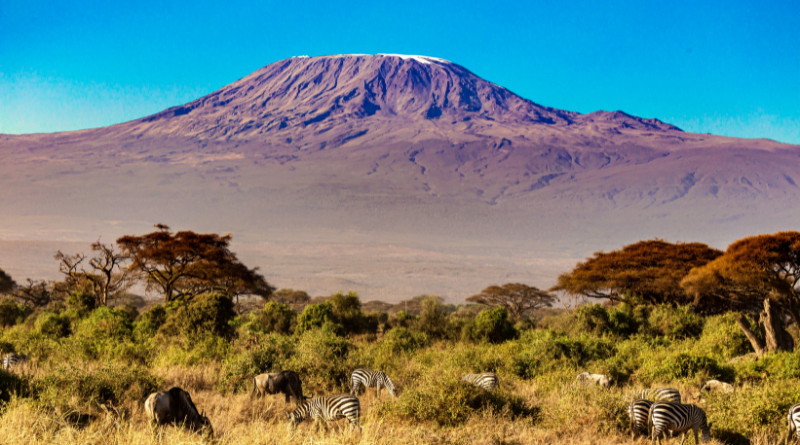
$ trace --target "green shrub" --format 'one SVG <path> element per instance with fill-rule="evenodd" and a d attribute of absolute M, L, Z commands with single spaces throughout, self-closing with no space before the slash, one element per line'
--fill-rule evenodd
<path fill-rule="evenodd" d="M 107 364 L 98 369 L 90 370 L 69 366 L 59 366 L 52 369 L 46 374 L 34 377 L 31 382 L 31 390 L 37 397 L 39 403 L 52 408 L 62 408 L 72 398 L 88 403 L 94 401 L 105 403 L 110 402 L 117 405 L 127 401 L 143 402 L 150 393 L 162 390 L 165 384 L 162 380 L 149 372 L 146 368 L 114 364 Z"/>
<path fill-rule="evenodd" d="M 720 356 L 727 360 L 742 355 L 753 352 L 752 346 L 749 341 L 736 322 L 737 314 L 731 313 L 710 317 L 706 317 L 701 334 L 695 347 L 696 350 L 701 350 L 707 354 Z"/>
<path fill-rule="evenodd" d="M 167 316 L 164 324 L 158 331 L 168 335 L 183 335 L 189 337 L 203 336 L 208 334 L 228 338 L 232 336 L 234 331 L 229 323 L 236 315 L 232 300 L 226 296 L 214 293 L 208 293 L 196 296 L 190 302 L 174 302 L 167 305 L 166 310 Z"/>
<path fill-rule="evenodd" d="M 591 333 L 597 335 L 602 335 L 603 333 L 610 332 L 610 327 L 609 314 L 605 307 L 599 304 L 587 304 L 577 308 L 574 312 L 576 321 L 581 332 Z"/>
<path fill-rule="evenodd" d="M 695 314 L 690 306 L 680 306 L 676 308 L 668 305 L 660 305 L 652 308 L 648 319 L 648 323 L 651 334 L 656 335 L 665 336 L 669 338 L 693 338 L 699 336 L 702 331 L 703 325 L 703 320 L 699 315 Z"/>
<path fill-rule="evenodd" d="M 296 345 L 296 338 L 275 334 L 270 334 L 260 339 L 256 348 L 237 355 L 231 355 L 225 359 L 216 388 L 224 394 L 226 393 L 252 390 L 252 378 L 257 375 L 269 372 L 278 372 L 284 369 L 283 364 L 293 355 Z"/>
<path fill-rule="evenodd" d="M 721 365 L 711 357 L 681 352 L 672 352 L 664 357 L 656 355 L 649 357 L 642 367 L 638 375 L 644 383 L 661 382 L 669 382 L 674 380 L 699 381 L 710 379 L 718 379 L 724 381 L 733 381 L 734 377 L 733 367 Z"/>
<path fill-rule="evenodd" d="M 377 415 L 384 418 L 403 418 L 410 422 L 433 422 L 441 426 L 456 426 L 464 423 L 475 412 L 481 410 L 490 410 L 498 413 L 506 410 L 514 418 L 527 418 L 532 422 L 538 418 L 540 411 L 538 407 L 532 406 L 522 397 L 499 391 L 490 393 L 473 385 L 460 381 L 459 377 L 449 373 L 442 374 L 439 370 L 432 370 L 400 394 L 398 399 L 378 406 Z"/>
<path fill-rule="evenodd" d="M 428 336 L 424 333 L 414 333 L 402 327 L 398 327 L 387 332 L 382 339 L 381 346 L 387 351 L 393 353 L 399 353 L 403 352 L 410 353 L 415 351 L 420 348 L 428 346 L 429 342 Z"/>
<path fill-rule="evenodd" d="M 532 378 L 553 368 L 565 368 L 576 369 L 585 367 L 589 362 L 607 359 L 615 355 L 616 351 L 613 341 L 605 337 L 599 338 L 583 334 L 578 337 L 569 336 L 565 334 L 558 334 L 551 331 L 530 331 L 525 333 L 519 342 L 522 346 L 522 350 L 512 361 L 513 373 L 524 378 Z"/>
<path fill-rule="evenodd" d="M 484 341 L 497 344 L 514 338 L 517 334 L 512 323 L 508 318 L 508 313 L 506 309 L 502 307 L 485 310 L 478 314 L 473 323 L 465 327 L 465 336 L 472 341 L 480 342 Z"/>
<path fill-rule="evenodd" d="M 418 317 L 414 315 L 401 310 L 395 314 L 389 319 L 389 323 L 392 328 L 402 327 L 407 329 L 411 328 L 418 321 Z"/>
<path fill-rule="evenodd" d="M 333 312 L 333 306 L 329 303 L 307 305 L 297 319 L 297 325 L 296 332 L 299 336 L 309 330 L 322 328 L 325 325 L 327 325 L 327 330 L 335 332 L 344 330 L 342 326 L 337 326 L 336 318 Z"/>
<path fill-rule="evenodd" d="M 87 315 L 97 307 L 97 301 L 94 295 L 86 293 L 80 291 L 76 291 L 69 295 L 67 299 L 67 313 L 70 317 L 75 319 L 84 317 Z"/>
<path fill-rule="evenodd" d="M 132 337 L 133 327 L 133 322 L 126 312 L 104 306 L 93 311 L 84 319 L 78 322 L 75 335 L 86 340 L 101 341 L 115 340 L 120 341 L 128 340 Z"/>
<path fill-rule="evenodd" d="M 249 321 L 247 324 L 248 329 L 254 332 L 263 333 L 269 333 L 271 332 L 285 334 L 290 334 L 294 331 L 297 321 L 297 313 L 287 305 L 273 302 L 270 302 L 265 305 L 264 309 L 251 312 L 249 316 Z"/>
<path fill-rule="evenodd" d="M 337 390 L 345 391 L 349 389 L 349 378 L 352 371 L 347 365 L 347 356 L 354 347 L 352 341 L 347 338 L 339 336 L 323 329 L 313 329 L 300 334 L 294 354 L 285 366 L 303 376 L 304 382 L 308 381 L 311 387 L 316 386 L 330 391 Z"/>
<path fill-rule="evenodd" d="M 147 339 L 152 338 L 165 323 L 167 318 L 167 313 L 163 306 L 157 304 L 144 313 L 141 313 L 134 323 L 134 336 L 139 341 L 143 341 Z"/>
<path fill-rule="evenodd" d="M 35 329 L 43 335 L 53 338 L 60 338 L 67 337 L 70 333 L 70 319 L 67 317 L 57 313 L 49 312 L 43 312 L 36 318 L 35 325 Z"/>
<path fill-rule="evenodd" d="M 6 296 L 0 299 L 0 327 L 6 327 L 15 325 L 23 322 L 25 318 L 31 311 L 25 306 L 17 303 L 11 298 Z"/>

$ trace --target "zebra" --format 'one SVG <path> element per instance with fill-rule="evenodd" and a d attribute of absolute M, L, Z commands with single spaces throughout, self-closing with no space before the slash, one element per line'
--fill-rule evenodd
<path fill-rule="evenodd" d="M 790 408 L 787 416 L 788 422 L 789 434 L 786 441 L 787 445 L 794 435 L 794 439 L 792 442 L 796 444 L 800 441 L 800 403 L 794 405 Z"/>
<path fill-rule="evenodd" d="M 499 386 L 499 381 L 495 373 L 483 373 L 481 374 L 467 374 L 460 380 L 470 383 L 486 390 L 490 392 Z"/>
<path fill-rule="evenodd" d="M 362 369 L 357 369 L 352 373 L 351 380 L 351 389 L 350 394 L 357 396 L 362 385 L 365 388 L 375 387 L 377 395 L 379 398 L 381 387 L 385 387 L 392 397 L 396 397 L 394 385 L 388 376 L 382 371 Z"/>
<path fill-rule="evenodd" d="M 27 364 L 29 359 L 28 355 L 23 354 L 7 353 L 3 358 L 3 371 L 11 372 L 12 368 L 17 366 L 21 366 Z"/>
<path fill-rule="evenodd" d="M 294 412 L 286 413 L 289 421 L 289 428 L 292 430 L 300 423 L 309 417 L 313 418 L 315 425 L 319 426 L 319 420 L 323 421 L 326 429 L 328 420 L 337 420 L 343 418 L 347 418 L 350 423 L 350 431 L 353 431 L 354 427 L 358 427 L 360 433 L 362 428 L 359 421 L 360 415 L 360 404 L 358 398 L 350 394 L 342 394 L 340 395 L 334 395 L 322 396 L 303 402 Z"/>
<path fill-rule="evenodd" d="M 700 443 L 698 437 L 698 429 L 702 433 L 701 437 L 703 442 L 708 442 L 710 439 L 710 433 L 711 423 L 707 423 L 707 418 L 705 412 L 700 408 L 694 405 L 676 403 L 672 402 L 654 402 L 651 407 L 648 415 L 649 419 L 649 424 L 652 428 L 652 444 L 661 443 L 660 437 L 663 433 L 666 438 L 666 430 L 683 433 L 682 438 L 681 445 L 683 444 L 686 438 L 686 432 L 691 429 L 694 434 L 696 444 Z"/>
<path fill-rule="evenodd" d="M 628 410 L 630 421 L 631 435 L 634 440 L 637 434 L 647 435 L 649 428 L 649 411 L 654 402 L 641 398 L 635 399 L 633 397 Z"/>
<path fill-rule="evenodd" d="M 666 387 L 661 388 L 656 388 L 636 390 L 632 393 L 632 398 L 635 400 L 642 399 L 654 402 L 662 401 L 669 402 L 681 403 L 681 394 L 677 389 Z"/>

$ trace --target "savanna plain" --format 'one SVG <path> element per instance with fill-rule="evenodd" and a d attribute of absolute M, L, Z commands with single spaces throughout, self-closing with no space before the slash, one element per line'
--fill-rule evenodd
<path fill-rule="evenodd" d="M 340 293 L 310 300 L 297 291 L 280 290 L 262 299 L 236 300 L 220 292 L 207 292 L 158 304 L 120 295 L 114 304 L 100 304 L 88 286 L 72 288 L 57 299 L 58 282 L 39 288 L 53 299 L 35 308 L 20 297 L 20 285 L 0 301 L 0 353 L 28 353 L 30 362 L 0 374 L 0 442 L 7 444 L 608 444 L 649 441 L 642 435 L 632 439 L 628 409 L 633 389 L 669 386 L 679 389 L 685 402 L 701 406 L 711 423 L 712 443 L 765 445 L 782 443 L 787 437 L 786 412 L 800 400 L 800 352 L 792 348 L 798 339 L 797 326 L 784 316 L 778 322 L 742 303 L 729 300 L 730 310 L 719 310 L 725 299 L 712 300 L 717 311 L 697 303 L 697 295 L 720 295 L 702 287 L 708 283 L 683 270 L 676 279 L 684 296 L 667 295 L 673 302 L 653 300 L 655 287 L 629 280 L 629 289 L 618 289 L 614 303 L 548 307 L 556 301 L 544 291 L 535 293 L 541 307 L 522 312 L 500 304 L 447 304 L 431 294 L 416 297 L 403 306 L 361 301 L 357 293 Z M 308 420 L 291 430 L 285 413 L 296 408 L 281 395 L 253 396 L 253 377 L 261 373 L 294 370 L 300 376 L 306 396 L 348 393 L 352 371 L 358 368 L 383 370 L 397 386 L 396 398 L 371 388 L 360 394 L 362 432 L 351 431 L 344 419 L 319 428 Z M 189 392 L 198 409 L 211 420 L 213 431 L 195 432 L 175 426 L 153 427 L 144 414 L 143 403 L 148 394 L 177 386 Z M 460 380 L 467 373 L 496 372 L 500 387 L 491 393 Z M 579 274 L 607 257 L 597 254 L 558 279 L 561 290 L 574 290 Z M 576 375 L 584 371 L 605 374 L 613 379 L 612 387 L 574 385 Z M 734 392 L 700 394 L 701 385 L 711 378 L 734 384 Z M 770 350 L 770 327 L 785 322 L 788 339 Z M 647 255 L 654 258 L 679 245 L 655 241 L 635 245 L 648 247 Z M 738 243 L 726 252 L 712 252 L 709 264 L 733 264 Z M 779 308 L 792 295 L 770 294 Z M 611 253 L 619 258 L 635 249 L 629 246 Z M 694 288 L 695 302 L 686 296 Z"/>

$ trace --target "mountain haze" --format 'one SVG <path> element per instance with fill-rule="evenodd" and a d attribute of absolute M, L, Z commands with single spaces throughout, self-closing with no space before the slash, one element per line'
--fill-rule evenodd
<path fill-rule="evenodd" d="M 0 241 L 0 268 L 18 274 L 35 274 L 35 267 L 14 270 L 16 258 L 26 255 L 26 240 L 40 240 L 31 251 L 46 252 L 40 242 L 108 240 L 122 234 L 149 231 L 153 223 L 162 222 L 175 228 L 234 233 L 242 258 L 261 267 L 277 286 L 303 288 L 317 294 L 356 289 L 367 299 L 399 300 L 421 293 L 438 293 L 455 301 L 499 282 L 520 281 L 546 287 L 575 261 L 599 249 L 611 249 L 645 238 L 707 242 L 720 247 L 744 235 L 796 228 L 800 147 L 763 140 L 751 140 L 687 133 L 667 123 L 616 112 L 575 113 L 539 105 L 479 77 L 457 64 L 431 57 L 390 55 L 340 55 L 290 58 L 269 65 L 207 96 L 144 118 L 103 128 L 63 133 L 13 136 L 0 135 Z M 56 267 L 46 259 L 40 274 Z"/>

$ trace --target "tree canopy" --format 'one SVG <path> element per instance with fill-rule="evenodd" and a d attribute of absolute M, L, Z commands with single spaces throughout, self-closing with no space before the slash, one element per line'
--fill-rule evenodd
<path fill-rule="evenodd" d="M 518 283 L 508 283 L 501 286 L 496 285 L 487 287 L 480 293 L 466 299 L 466 301 L 481 304 L 491 308 L 500 307 L 505 308 L 512 317 L 518 318 L 533 310 L 544 307 L 551 307 L 556 297 L 549 293 L 534 287 Z"/>
<path fill-rule="evenodd" d="M 0 268 L 0 294 L 6 294 L 11 292 L 16 286 L 15 281 L 4 271 Z"/>
<path fill-rule="evenodd" d="M 780 232 L 743 238 L 731 244 L 722 256 L 704 266 L 692 270 L 681 282 L 682 287 L 697 300 L 716 301 L 724 308 L 754 313 L 761 311 L 759 323 L 765 342 L 751 332 L 749 324 L 740 316 L 739 324 L 753 344 L 757 352 L 779 349 L 791 350 L 794 344 L 789 335 L 784 332 L 779 313 L 788 314 L 796 323 L 800 323 L 800 232 Z"/>
<path fill-rule="evenodd" d="M 693 303 L 691 298 L 680 285 L 681 281 L 693 268 L 705 265 L 722 255 L 721 251 L 710 247 L 702 243 L 671 243 L 661 240 L 649 240 L 638 242 L 608 253 L 598 252 L 584 262 L 578 263 L 572 271 L 558 276 L 558 284 L 549 291 L 564 291 L 573 295 L 580 295 L 593 298 L 606 298 L 616 301 L 624 301 L 631 293 L 645 302 L 653 304 L 686 304 Z"/>
<path fill-rule="evenodd" d="M 130 271 L 136 274 L 144 280 L 148 291 L 157 291 L 162 294 L 167 302 L 177 299 L 190 299 L 199 294 L 215 292 L 231 298 L 241 295 L 258 295 L 266 299 L 274 290 L 258 272 L 257 268 L 250 269 L 241 263 L 229 247 L 232 235 L 200 234 L 190 231 L 182 231 L 174 234 L 169 231 L 169 227 L 159 224 L 157 231 L 141 236 L 124 236 L 118 239 L 117 243 L 122 249 L 122 253 L 131 258 Z"/>
<path fill-rule="evenodd" d="M 738 308 L 760 307 L 764 298 L 769 298 L 782 309 L 788 312 L 796 322 L 800 323 L 800 232 L 780 232 L 775 234 L 760 235 L 743 238 L 731 244 L 722 256 L 704 266 L 694 269 L 682 282 L 683 289 L 699 298 L 713 297 L 725 300 Z"/>

